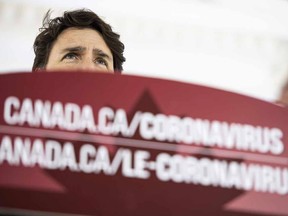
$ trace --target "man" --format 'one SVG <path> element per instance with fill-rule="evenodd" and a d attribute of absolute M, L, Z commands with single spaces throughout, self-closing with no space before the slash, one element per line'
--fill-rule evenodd
<path fill-rule="evenodd" d="M 68 11 L 64 12 L 63 16 L 50 19 L 50 11 L 48 11 L 43 21 L 43 25 L 40 29 L 40 34 L 35 38 L 34 47 L 35 57 L 32 71 L 44 70 L 51 71 L 55 71 L 64 70 L 68 71 L 75 70 L 115 72 L 121 72 L 123 69 L 122 65 L 125 60 L 123 55 L 124 49 L 124 45 L 119 39 L 120 37 L 117 33 L 113 32 L 111 26 L 106 23 L 93 12 L 86 9 L 80 9 L 82 10 Z"/>

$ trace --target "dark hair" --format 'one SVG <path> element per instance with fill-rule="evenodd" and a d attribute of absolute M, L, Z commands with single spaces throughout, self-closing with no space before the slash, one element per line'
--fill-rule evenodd
<path fill-rule="evenodd" d="M 55 41 L 62 31 L 70 27 L 83 28 L 91 28 L 97 30 L 102 36 L 105 42 L 112 52 L 114 65 L 113 66 L 115 71 L 121 72 L 123 69 L 122 65 L 126 58 L 123 55 L 124 49 L 124 45 L 119 39 L 120 37 L 118 33 L 113 32 L 111 26 L 103 21 L 100 17 L 93 12 L 87 9 L 79 9 L 81 10 L 68 11 L 64 12 L 63 16 L 50 19 L 51 10 L 49 10 L 46 14 L 43 20 L 43 26 L 39 29 L 40 31 L 39 35 L 36 38 L 33 46 L 35 54 L 35 57 L 32 69 L 32 71 L 43 68 L 46 66 L 51 50 Z"/>

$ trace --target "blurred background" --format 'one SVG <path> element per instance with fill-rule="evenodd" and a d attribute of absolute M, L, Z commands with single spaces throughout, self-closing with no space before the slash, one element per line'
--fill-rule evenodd
<path fill-rule="evenodd" d="M 124 65 L 124 73 L 128 74 L 169 79 L 208 86 L 239 93 L 272 102 L 277 99 L 281 88 L 288 77 L 288 0 L 147 0 L 143 1 L 127 0 L 83 0 L 79 1 L 63 0 L 0 0 L 0 73 L 20 72 L 30 72 L 34 57 L 32 45 L 41 25 L 43 16 L 49 8 L 53 10 L 52 17 L 61 15 L 63 11 L 81 8 L 89 8 L 95 12 L 113 27 L 114 31 L 120 33 L 122 42 L 126 45 L 125 53 L 126 61 Z"/>

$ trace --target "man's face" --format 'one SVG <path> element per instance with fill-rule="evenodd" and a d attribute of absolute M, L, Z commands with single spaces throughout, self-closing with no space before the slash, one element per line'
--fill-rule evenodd
<path fill-rule="evenodd" d="M 66 29 L 59 35 L 57 39 L 54 43 L 49 56 L 47 65 L 45 69 L 49 71 L 58 70 L 91 70 L 89 71 L 95 70 L 109 72 L 113 72 L 113 58 L 112 54 L 110 50 L 104 41 L 101 35 L 95 30 L 87 28 L 81 29 L 71 27 Z"/>

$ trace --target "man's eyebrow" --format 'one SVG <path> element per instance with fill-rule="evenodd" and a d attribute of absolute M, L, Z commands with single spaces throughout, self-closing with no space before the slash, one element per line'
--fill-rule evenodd
<path fill-rule="evenodd" d="M 64 48 L 61 52 L 61 53 L 72 52 L 82 52 L 86 50 L 86 48 L 81 46 L 78 46 L 74 47 L 70 47 Z"/>
<path fill-rule="evenodd" d="M 110 56 L 106 53 L 100 49 L 93 49 L 93 54 L 99 56 L 103 57 L 104 58 L 108 58 L 106 59 L 112 60 L 112 57 Z"/>

